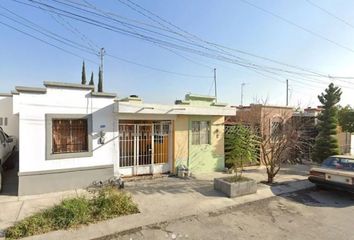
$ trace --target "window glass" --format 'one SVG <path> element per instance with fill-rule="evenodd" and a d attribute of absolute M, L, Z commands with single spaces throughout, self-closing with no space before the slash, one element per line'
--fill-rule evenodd
<path fill-rule="evenodd" d="M 354 171 L 354 159 L 345 158 L 335 157 L 329 157 L 322 163 L 322 167 L 330 168 L 334 169 L 343 170 Z"/>
<path fill-rule="evenodd" d="M 192 145 L 210 144 L 210 123 L 207 121 L 193 121 L 192 124 Z"/>
<path fill-rule="evenodd" d="M 205 121 L 201 121 L 200 124 L 200 144 L 209 144 L 209 122 Z"/>
<path fill-rule="evenodd" d="M 67 153 L 88 152 L 88 136 L 87 119 L 55 119 L 52 123 L 52 153 Z"/>
<path fill-rule="evenodd" d="M 4 125 L 3 124 L 3 119 L 4 118 L 0 117 L 0 126 Z"/>
<path fill-rule="evenodd" d="M 8 118 L 6 116 L 4 119 L 4 126 L 7 126 L 8 124 Z"/>
<path fill-rule="evenodd" d="M 200 125 L 198 121 L 193 121 L 192 124 L 192 145 L 199 145 L 200 143 Z"/>
<path fill-rule="evenodd" d="M 283 130 L 283 122 L 282 118 L 278 117 L 274 117 L 272 120 L 271 124 L 270 128 L 271 126 L 271 135 L 274 137 L 278 136 Z"/>

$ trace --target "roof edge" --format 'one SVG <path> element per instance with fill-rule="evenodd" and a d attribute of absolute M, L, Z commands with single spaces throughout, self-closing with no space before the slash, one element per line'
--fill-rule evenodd
<path fill-rule="evenodd" d="M 13 92 L 11 93 L 14 94 L 23 92 L 26 93 L 38 93 L 43 94 L 47 92 L 46 88 L 30 87 L 20 86 L 16 86 L 15 88 L 16 92 Z"/>
<path fill-rule="evenodd" d="M 91 96 L 95 97 L 99 97 L 112 98 L 116 98 L 117 96 L 117 94 L 115 93 L 99 92 L 91 92 Z"/>
<path fill-rule="evenodd" d="M 0 97 L 12 97 L 12 93 L 0 93 Z"/>
<path fill-rule="evenodd" d="M 73 83 L 57 82 L 48 81 L 44 81 L 43 84 L 46 87 L 51 87 L 66 88 L 81 89 L 94 90 L 95 86 L 91 85 L 86 85 Z"/>
<path fill-rule="evenodd" d="M 190 98 L 198 98 L 211 100 L 215 100 L 216 98 L 215 96 L 205 95 L 198 94 L 188 93 L 190 94 L 186 94 L 186 98 L 188 96 Z"/>

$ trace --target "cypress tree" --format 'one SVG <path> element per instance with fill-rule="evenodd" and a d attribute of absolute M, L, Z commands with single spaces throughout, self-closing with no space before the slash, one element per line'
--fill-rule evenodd
<path fill-rule="evenodd" d="M 98 79 L 99 77 L 98 82 L 98 92 L 103 92 L 103 76 L 101 68 L 99 66 L 99 72 Z"/>
<path fill-rule="evenodd" d="M 86 83 L 86 72 L 85 67 L 85 63 L 83 60 L 82 71 L 82 79 L 81 84 L 85 85 Z"/>
<path fill-rule="evenodd" d="M 342 92 L 340 88 L 335 86 L 332 82 L 325 91 L 325 92 L 318 96 L 319 101 L 322 105 L 323 111 L 319 114 L 317 127 L 319 132 L 317 136 L 315 141 L 314 150 L 312 156 L 313 160 L 317 162 L 321 162 L 329 156 L 339 154 L 338 142 L 336 136 L 337 131 L 336 130 L 338 122 L 337 109 L 336 104 L 338 104 L 340 100 Z"/>
<path fill-rule="evenodd" d="M 89 85 L 94 86 L 95 85 L 94 82 L 94 75 L 92 71 L 90 80 Z"/>

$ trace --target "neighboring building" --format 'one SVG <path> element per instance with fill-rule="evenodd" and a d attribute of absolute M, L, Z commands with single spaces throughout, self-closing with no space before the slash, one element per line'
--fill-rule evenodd
<path fill-rule="evenodd" d="M 238 113 L 234 116 L 226 118 L 226 124 L 233 125 L 231 124 L 236 124 L 240 123 L 251 126 L 251 127 L 256 129 L 264 136 L 269 136 L 276 128 L 280 122 L 285 122 L 291 118 L 293 111 L 293 107 L 275 106 L 266 105 L 260 104 L 252 104 L 248 106 L 242 106 L 236 107 Z"/>
<path fill-rule="evenodd" d="M 12 94 L 8 94 L 0 93 L 0 127 L 9 135 L 14 136 L 18 139 L 19 134 L 18 123 L 18 115 L 14 115 L 13 112 L 13 101 Z"/>
<path fill-rule="evenodd" d="M 316 127 L 318 121 L 317 117 L 321 110 L 320 108 L 307 108 L 302 111 L 295 111 L 293 114 L 292 119 L 299 127 L 300 139 L 301 145 L 299 151 L 293 151 L 293 158 L 301 160 L 311 160 L 311 157 L 316 137 L 318 135 L 318 131 Z"/>
<path fill-rule="evenodd" d="M 234 116 L 236 111 L 225 104 L 215 103 L 214 97 L 187 94 L 185 100 L 179 101 L 172 105 L 149 104 L 145 103 L 137 96 L 133 96 L 118 100 L 115 94 L 94 92 L 93 86 L 86 85 L 51 82 L 44 82 L 44 88 L 16 87 L 7 106 L 13 112 L 8 117 L 14 118 L 15 129 L 19 129 L 19 170 L 18 175 L 19 181 L 18 194 L 23 195 L 43 193 L 85 187 L 97 180 L 105 180 L 111 177 L 120 175 L 128 176 L 174 172 L 179 165 L 185 165 L 193 172 L 209 172 L 224 169 L 224 116 Z M 1 107 L 0 115 L 4 113 Z"/>
<path fill-rule="evenodd" d="M 252 104 L 248 106 L 244 106 L 234 107 L 238 110 L 235 116 L 230 117 L 226 117 L 225 125 L 230 125 L 241 124 L 249 126 L 256 131 L 264 140 L 276 131 L 280 126 L 288 121 L 292 116 L 293 108 L 289 107 L 277 106 L 273 106 L 258 104 Z M 260 150 L 260 162 L 262 162 L 264 157 Z"/>

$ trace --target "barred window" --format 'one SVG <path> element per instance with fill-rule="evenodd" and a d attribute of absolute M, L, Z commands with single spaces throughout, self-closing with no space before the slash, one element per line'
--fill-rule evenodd
<path fill-rule="evenodd" d="M 65 153 L 73 153 L 88 152 L 88 126 L 87 119 L 52 119 L 52 154 Z"/>
<path fill-rule="evenodd" d="M 206 144 L 210 144 L 210 122 L 208 121 L 192 121 L 192 145 L 199 145 Z"/>
<path fill-rule="evenodd" d="M 274 117 L 272 120 L 270 128 L 272 138 L 277 137 L 281 134 L 282 134 L 283 130 L 283 119 L 280 117 Z"/>

